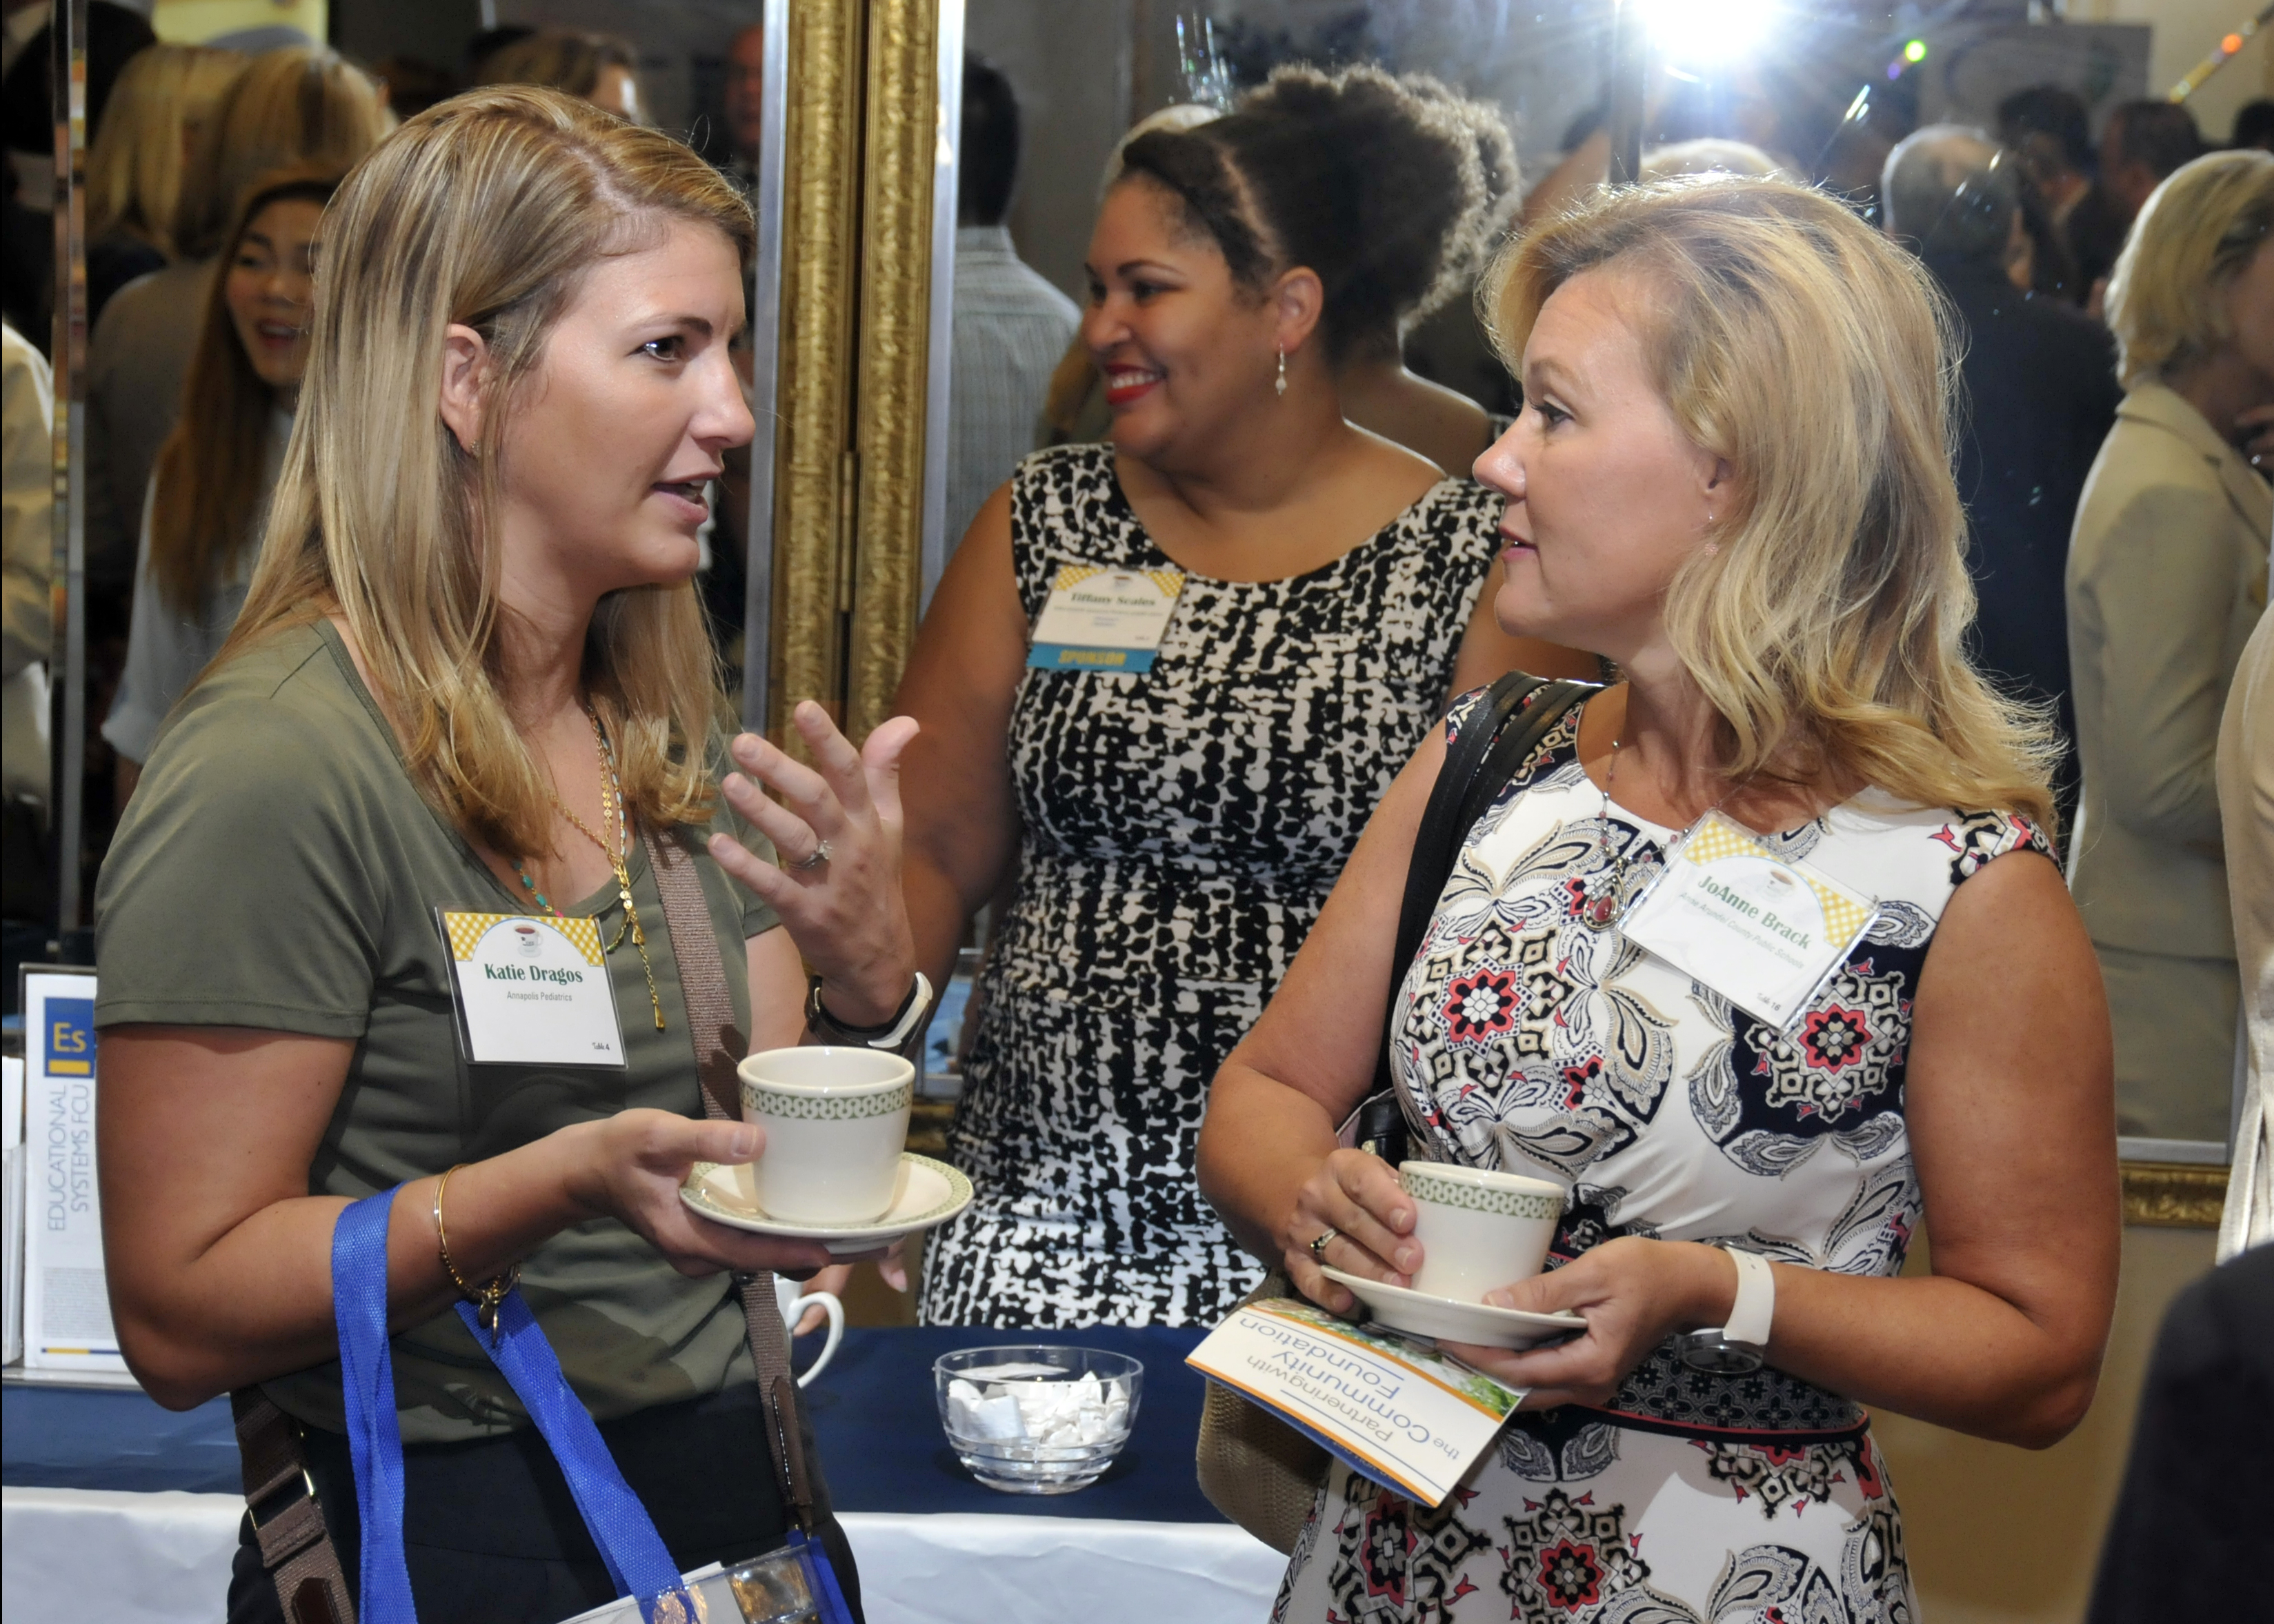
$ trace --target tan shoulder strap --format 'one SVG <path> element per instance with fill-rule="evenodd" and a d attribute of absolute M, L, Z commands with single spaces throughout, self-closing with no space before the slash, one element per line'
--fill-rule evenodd
<path fill-rule="evenodd" d="M 712 1119 L 740 1120 L 740 1092 L 736 1068 L 749 1039 L 734 1024 L 733 1005 L 714 930 L 696 865 L 678 839 L 644 830 L 641 836 L 659 893 L 681 983 L 706 1116 Z M 796 1412 L 796 1391 L 789 1364 L 787 1337 L 770 1271 L 735 1276 L 787 1503 L 802 1528 L 810 1534 L 815 1527 L 815 1511 Z"/>

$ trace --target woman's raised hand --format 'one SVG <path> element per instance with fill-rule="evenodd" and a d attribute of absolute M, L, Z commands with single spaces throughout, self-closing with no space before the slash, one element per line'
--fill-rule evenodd
<path fill-rule="evenodd" d="M 885 1025 L 902 1005 L 914 981 L 915 948 L 901 889 L 902 816 L 899 790 L 900 760 L 918 728 L 912 718 L 892 718 L 875 729 L 857 753 L 817 703 L 799 703 L 792 719 L 817 763 L 810 768 L 754 733 L 736 736 L 729 748 L 742 772 L 728 774 L 721 786 L 732 809 L 772 840 L 779 861 L 765 862 L 725 833 L 712 836 L 708 849 L 723 868 L 775 908 L 802 957 L 823 979 L 825 1000 L 835 1018 L 855 1026 Z"/>
<path fill-rule="evenodd" d="M 1356 1305 L 1352 1294 L 1321 1274 L 1320 1264 L 1404 1287 L 1421 1261 L 1421 1247 L 1412 1237 L 1414 1207 L 1387 1163 L 1367 1152 L 1347 1148 L 1334 1150 L 1301 1189 L 1281 1238 L 1284 1261 L 1294 1286 L 1307 1298 L 1339 1313 Z M 1314 1253 L 1312 1243 L 1330 1229 L 1335 1232 L 1323 1248 Z"/>

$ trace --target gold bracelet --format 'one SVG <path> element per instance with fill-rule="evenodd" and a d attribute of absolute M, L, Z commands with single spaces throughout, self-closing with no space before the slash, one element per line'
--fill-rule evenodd
<path fill-rule="evenodd" d="M 463 1297 L 477 1304 L 478 1315 L 483 1328 L 495 1335 L 500 1305 L 518 1281 L 518 1265 L 504 1269 L 486 1282 L 478 1286 L 464 1280 L 451 1258 L 443 1222 L 443 1197 L 449 1177 L 463 1164 L 454 1164 L 439 1179 L 433 1205 L 433 1219 L 437 1234 L 440 1261 L 451 1281 Z"/>

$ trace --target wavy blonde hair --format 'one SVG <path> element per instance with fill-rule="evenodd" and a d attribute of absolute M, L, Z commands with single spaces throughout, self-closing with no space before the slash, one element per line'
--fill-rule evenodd
<path fill-rule="evenodd" d="M 1480 293 L 1498 352 L 1515 367 L 1547 299 L 1573 277 L 1605 269 L 1641 280 L 1656 297 L 1630 304 L 1660 391 L 1688 437 L 1736 470 L 1736 495 L 1714 524 L 1715 549 L 1695 549 L 1670 582 L 1663 613 L 1671 645 L 1723 720 L 1722 769 L 1733 777 L 1849 774 L 1915 806 L 2019 811 L 2052 828 L 2052 729 L 2042 716 L 1996 695 L 1969 665 L 1960 643 L 1976 600 L 1963 557 L 1965 520 L 1952 476 L 1955 333 L 1947 304 L 1916 260 L 1826 194 L 1774 178 L 1696 177 L 1604 192 L 1506 247 Z"/>
<path fill-rule="evenodd" d="M 184 167 L 184 139 L 201 130 L 245 61 L 236 52 L 189 44 L 160 43 L 139 50 L 122 70 L 87 161 L 87 236 L 91 242 L 116 229 L 128 233 L 171 259 L 175 253 L 175 229 Z"/>
<path fill-rule="evenodd" d="M 517 405 L 540 373 L 550 332 L 596 260 L 648 245 L 666 222 L 688 220 L 718 229 L 748 266 L 756 238 L 749 207 L 726 180 L 682 144 L 559 92 L 518 86 L 463 94 L 410 119 L 350 176 L 326 213 L 309 357 L 297 412 L 247 602 L 218 663 L 281 628 L 335 612 L 350 629 L 420 789 L 449 820 L 508 857 L 525 858 L 550 848 L 550 780 L 526 745 L 499 688 L 500 452 Z M 583 680 L 614 743 L 627 806 L 651 828 L 704 819 L 712 808 L 706 748 L 726 711 L 695 587 L 687 583 L 619 590 L 601 599 L 588 633 Z M 463 450 L 438 412 L 446 329 L 468 325 L 486 339 L 491 366 L 478 447 Z"/>
<path fill-rule="evenodd" d="M 2233 337 L 2224 291 L 2274 230 L 2274 154 L 2248 149 L 2211 154 L 2184 165 L 2158 185 L 2142 209 L 2112 274 L 2105 301 L 2109 325 L 2118 342 L 2120 380 L 2127 388 L 2173 374 L 2214 353 Z"/>

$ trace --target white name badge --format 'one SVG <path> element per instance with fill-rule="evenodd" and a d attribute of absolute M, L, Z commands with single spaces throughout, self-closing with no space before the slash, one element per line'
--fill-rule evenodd
<path fill-rule="evenodd" d="M 1781 861 L 1764 843 L 1720 813 L 1710 813 L 1669 851 L 1664 872 L 1629 911 L 1620 928 L 1629 939 L 1748 1011 L 1781 1029 L 1789 1027 L 1869 928 L 1878 902 L 1803 862 Z"/>
<path fill-rule="evenodd" d="M 1067 565 L 1061 568 L 1031 634 L 1028 668 L 1073 668 L 1135 673 L 1149 671 L 1186 579 L 1178 570 L 1111 570 L 1096 565 Z"/>
<path fill-rule="evenodd" d="M 587 918 L 565 919 L 437 909 L 438 921 L 450 956 L 460 1032 L 467 1059 L 472 1063 L 621 1067 L 625 1063 L 620 1024 L 596 921 Z"/>

